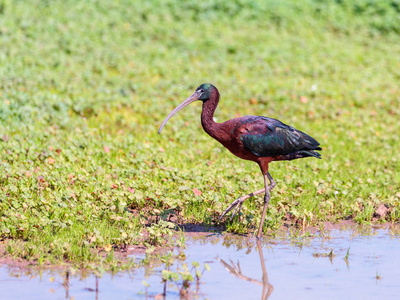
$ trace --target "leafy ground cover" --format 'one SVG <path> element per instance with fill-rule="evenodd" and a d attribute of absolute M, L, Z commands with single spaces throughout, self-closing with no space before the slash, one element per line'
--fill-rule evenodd
<path fill-rule="evenodd" d="M 201 83 L 210 82 L 219 88 L 222 98 L 216 113 L 217 122 L 244 115 L 262 115 L 276 118 L 314 136 L 322 145 L 323 160 L 309 159 L 271 164 L 270 172 L 278 184 L 272 194 L 265 227 L 271 234 L 285 223 L 297 226 L 318 225 L 326 221 L 353 220 L 360 223 L 400 221 L 400 183 L 399 124 L 400 112 L 399 65 L 400 2 L 396 1 L 235 1 L 170 1 L 1 1 L 0 9 L 0 235 L 5 253 L 39 263 L 68 261 L 80 266 L 111 265 L 97 250 L 121 249 L 129 244 L 164 245 L 171 234 L 171 223 L 214 225 L 220 213 L 234 198 L 262 187 L 263 180 L 256 164 L 236 158 L 202 131 L 199 120 L 201 104 L 193 104 L 171 120 L 159 136 L 157 130 L 164 117 Z M 242 220 L 223 221 L 227 231 L 238 233 L 253 233 L 261 215 L 261 196 L 245 202 Z"/>

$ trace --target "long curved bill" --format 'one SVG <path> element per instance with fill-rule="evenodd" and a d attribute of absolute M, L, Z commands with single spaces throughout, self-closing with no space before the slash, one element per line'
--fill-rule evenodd
<path fill-rule="evenodd" d="M 159 129 L 158 133 L 160 134 L 164 126 L 170 118 L 174 115 L 180 110 L 191 103 L 197 100 L 198 100 L 199 94 L 196 92 L 189 97 L 185 100 L 172 111 L 166 118 L 163 122 Z"/>

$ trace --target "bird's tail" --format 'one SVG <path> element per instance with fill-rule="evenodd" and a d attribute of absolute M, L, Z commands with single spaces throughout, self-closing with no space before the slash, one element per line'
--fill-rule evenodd
<path fill-rule="evenodd" d="M 314 157 L 320 159 L 321 159 L 321 154 L 313 150 L 301 150 L 287 155 L 283 155 L 278 157 L 274 160 L 291 160 L 308 157 Z"/>
<path fill-rule="evenodd" d="M 301 157 L 314 157 L 319 159 L 323 159 L 321 158 L 321 154 L 313 150 L 306 150 L 308 151 L 302 150 L 304 151 L 300 151 L 298 152 L 302 154 L 305 155 Z"/>

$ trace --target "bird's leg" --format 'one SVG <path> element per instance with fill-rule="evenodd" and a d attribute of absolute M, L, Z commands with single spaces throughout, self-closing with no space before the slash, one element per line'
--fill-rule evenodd
<path fill-rule="evenodd" d="M 231 216 L 230 220 L 232 221 L 233 218 L 236 213 L 236 212 L 239 207 L 238 214 L 240 216 L 241 209 L 243 202 L 247 199 L 251 197 L 259 194 L 265 192 L 265 188 L 264 188 L 257 191 L 244 196 L 240 197 L 233 202 L 231 204 L 225 211 L 221 216 L 220 219 L 227 213 L 234 208 L 235 208 Z"/>
<path fill-rule="evenodd" d="M 238 198 L 230 204 L 228 208 L 224 211 L 222 215 L 220 216 L 219 221 L 228 213 L 233 209 L 235 208 L 235 209 L 231 217 L 231 221 L 232 220 L 235 214 L 238 207 L 239 207 L 239 215 L 240 213 L 241 207 L 244 201 L 249 198 L 251 197 L 259 194 L 265 192 L 265 188 L 261 189 L 252 193 L 248 194 Z"/>
<path fill-rule="evenodd" d="M 272 177 L 269 172 L 267 172 L 267 176 L 270 182 L 270 185 L 268 187 L 269 190 L 271 190 L 276 186 L 276 182 L 275 181 Z M 264 178 L 265 180 L 265 175 Z"/>
<path fill-rule="evenodd" d="M 223 213 L 220 217 L 218 221 L 219 221 L 229 212 L 233 209 L 235 208 L 235 209 L 231 217 L 231 221 L 232 220 L 238 208 L 239 208 L 238 214 L 240 215 L 240 213 L 243 202 L 249 198 L 262 193 L 265 193 L 266 189 L 264 188 L 251 193 L 240 197 L 231 203 L 229 206 Z M 270 191 L 271 190 L 276 186 L 276 184 L 271 175 L 267 171 L 268 180 L 269 178 L 271 185 L 267 187 Z M 265 180 L 265 175 L 264 178 Z"/>
<path fill-rule="evenodd" d="M 262 233 L 263 225 L 265 218 L 266 213 L 268 205 L 269 205 L 270 197 L 269 191 L 270 189 L 267 182 L 267 177 L 270 181 L 272 187 L 273 185 L 273 188 L 276 184 L 271 175 L 270 175 L 268 171 L 267 173 L 264 177 L 265 191 L 264 204 L 262 216 L 259 227 L 257 235 L 257 238 L 260 238 Z"/>

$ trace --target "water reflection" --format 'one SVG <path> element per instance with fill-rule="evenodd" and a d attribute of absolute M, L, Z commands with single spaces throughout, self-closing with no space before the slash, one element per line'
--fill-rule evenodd
<path fill-rule="evenodd" d="M 2 290 L 2 299 L 72 299 L 76 298 L 76 290 L 72 287 L 79 285 L 82 291 L 94 293 L 94 299 L 99 300 L 99 281 L 101 278 L 87 271 L 83 270 L 77 273 L 74 269 L 72 273 L 69 269 L 42 269 L 35 267 L 16 267 L 0 265 L 0 290 Z M 91 281 L 90 278 L 94 278 L 94 281 L 88 284 L 83 283 L 86 281 Z M 7 283 L 7 289 L 2 288 Z M 34 297 L 35 294 L 42 295 Z M 24 296 L 29 294 L 29 297 Z"/>
<path fill-rule="evenodd" d="M 84 289 L 90 292 L 95 292 L 95 300 L 98 300 L 99 292 L 99 277 L 97 276 L 95 276 L 95 289 L 90 288 L 86 288 Z M 67 296 L 66 299 L 69 299 Z"/>
<path fill-rule="evenodd" d="M 165 262 L 169 253 L 164 253 L 164 262 L 160 259 L 153 263 L 149 257 L 137 255 L 136 260 L 149 260 L 147 265 L 127 272 L 114 274 L 105 273 L 102 277 L 96 277 L 96 273 L 61 269 L 43 270 L 32 268 L 15 268 L 0 266 L 0 287 L 2 299 L 113 299 L 145 299 L 158 298 L 177 299 L 185 297 L 204 299 L 257 299 L 270 299 L 277 298 L 282 299 L 305 298 L 310 299 L 333 298 L 368 298 L 397 299 L 400 289 L 398 282 L 400 275 L 400 248 L 399 227 L 375 228 L 371 227 L 357 232 L 354 228 L 346 231 L 323 231 L 312 233 L 297 233 L 279 238 L 266 238 L 259 240 L 246 236 L 230 235 L 217 235 L 187 240 L 188 249 L 176 249 L 172 254 L 174 262 L 167 267 Z M 182 290 L 183 282 L 179 273 L 187 265 L 188 271 L 193 275 L 192 262 L 198 262 L 202 271 L 205 262 L 211 267 L 211 271 L 205 271 L 199 280 L 194 277 L 190 287 Z M 163 281 L 162 271 L 167 269 L 179 274 L 178 282 Z M 180 290 L 189 292 L 184 295 Z"/>
<path fill-rule="evenodd" d="M 67 300 L 71 299 L 70 296 L 70 281 L 71 273 L 69 270 L 65 272 L 63 283 L 62 281 L 61 285 L 65 291 L 65 299 Z M 95 288 L 85 287 L 84 290 L 91 292 L 95 292 L 95 300 L 98 300 L 99 296 L 99 277 L 97 276 L 95 276 Z"/>
<path fill-rule="evenodd" d="M 263 287 L 261 299 L 264 300 L 268 299 L 273 291 L 273 286 L 269 282 L 268 276 L 263 255 L 263 252 L 260 240 L 257 240 L 257 250 L 259 254 L 260 259 L 260 263 L 262 271 L 262 281 L 243 275 L 241 270 L 239 260 L 236 267 L 234 263 L 230 258 L 230 265 L 222 259 L 218 258 L 218 259 L 222 264 L 227 271 L 234 276 L 240 279 L 257 284 L 262 285 Z"/>
<path fill-rule="evenodd" d="M 65 299 L 69 299 L 69 286 L 70 282 L 69 279 L 70 275 L 68 270 L 65 274 L 65 278 L 63 284 L 62 284 L 65 290 Z"/>

